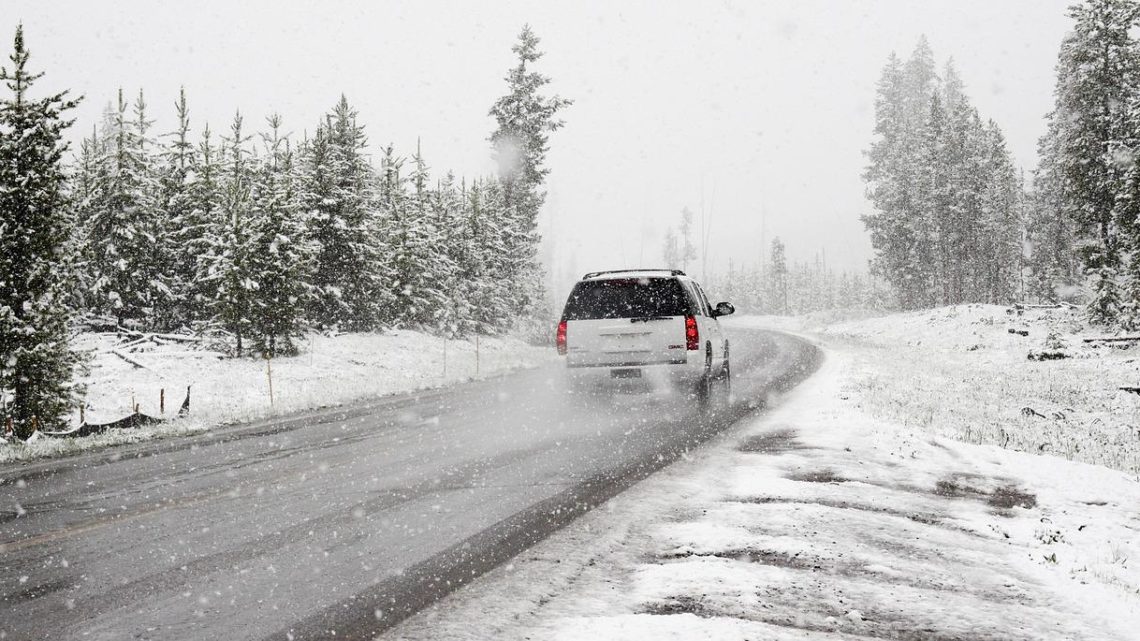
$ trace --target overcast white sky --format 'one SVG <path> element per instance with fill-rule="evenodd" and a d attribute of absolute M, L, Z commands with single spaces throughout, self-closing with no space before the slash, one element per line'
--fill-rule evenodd
<path fill-rule="evenodd" d="M 554 245 L 552 270 L 568 275 L 591 269 L 659 265 L 664 228 L 675 223 L 684 204 L 710 218 L 712 264 L 721 271 L 729 258 L 755 263 L 761 237 L 783 236 L 793 259 L 807 259 L 824 250 L 829 265 L 860 269 L 871 251 L 858 216 L 867 209 L 860 174 L 871 133 L 875 82 L 890 51 L 906 56 L 925 33 L 940 62 L 953 57 L 976 105 L 1005 129 L 1016 159 L 1028 172 L 1035 164 L 1035 143 L 1052 100 L 1053 68 L 1058 46 L 1069 25 L 1065 0 L 903 0 L 493 2 L 47 2 L 6 0 L 0 23 L 6 53 L 17 21 L 23 21 L 35 68 L 48 73 L 43 83 L 87 96 L 77 114 L 76 137 L 89 130 L 119 86 L 132 95 L 142 87 L 162 130 L 169 129 L 179 85 L 187 87 L 194 124 L 223 130 L 237 108 L 252 125 L 276 110 L 299 136 L 345 92 L 377 146 L 390 142 L 410 154 L 419 136 L 432 169 L 471 176 L 492 171 L 486 138 L 494 126 L 487 109 L 505 89 L 503 77 L 513 61 L 510 48 L 523 22 L 531 23 L 547 53 L 539 68 L 553 78 L 552 90 L 576 101 L 565 113 L 566 127 L 552 136 L 550 195 L 543 230 Z"/>

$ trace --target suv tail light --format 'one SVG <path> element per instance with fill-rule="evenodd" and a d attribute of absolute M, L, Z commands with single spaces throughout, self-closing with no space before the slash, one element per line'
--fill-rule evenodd
<path fill-rule="evenodd" d="M 697 322 L 695 317 L 690 315 L 685 317 L 685 330 L 686 346 L 687 350 L 699 350 L 700 346 L 699 332 Z"/>
<path fill-rule="evenodd" d="M 556 344 L 558 355 L 565 355 L 567 352 L 567 320 L 561 320 L 558 326 L 556 336 Z"/>

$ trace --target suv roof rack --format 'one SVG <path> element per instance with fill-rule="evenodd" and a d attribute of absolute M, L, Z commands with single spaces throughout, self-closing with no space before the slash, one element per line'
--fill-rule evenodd
<path fill-rule="evenodd" d="M 685 274 L 682 270 L 674 269 L 623 269 L 619 270 L 612 270 L 592 272 L 586 274 L 581 278 L 586 279 L 593 278 L 601 275 L 634 272 L 660 272 L 667 273 L 674 276 L 685 276 Z"/>

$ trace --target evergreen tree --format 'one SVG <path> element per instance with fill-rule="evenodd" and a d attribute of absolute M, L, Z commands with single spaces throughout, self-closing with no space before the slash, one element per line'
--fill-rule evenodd
<path fill-rule="evenodd" d="M 499 224 L 505 207 L 502 193 L 496 182 L 476 180 L 465 191 L 463 218 L 464 241 L 460 244 L 465 248 L 458 261 L 459 270 L 463 275 L 460 300 L 465 304 L 459 316 L 460 333 L 465 335 L 473 333 L 485 334 L 505 329 L 514 316 L 505 281 L 503 277 L 506 272 L 504 257 L 506 249 Z"/>
<path fill-rule="evenodd" d="M 363 127 L 356 123 L 356 114 L 343 95 L 333 112 L 327 115 L 302 154 L 303 168 L 300 194 L 308 224 L 308 236 L 317 248 L 313 278 L 314 293 L 309 318 L 318 327 L 362 331 L 376 328 L 381 320 L 390 321 L 395 318 L 391 297 L 384 283 L 386 264 L 379 251 L 381 239 L 376 216 L 373 173 L 364 154 L 366 139 Z"/>
<path fill-rule="evenodd" d="M 434 313 L 433 325 L 446 336 L 453 337 L 459 334 L 459 323 L 464 305 L 460 283 L 465 276 L 460 270 L 460 261 L 465 251 L 462 224 L 462 196 L 455 183 L 454 175 L 449 172 L 439 183 L 432 195 L 430 224 L 435 244 L 433 255 L 434 282 L 440 296 L 439 307 Z"/>
<path fill-rule="evenodd" d="M 1137 94 L 1140 50 L 1132 34 L 1140 16 L 1140 5 L 1130 0 L 1089 0 L 1070 8 L 1069 15 L 1076 23 L 1062 43 L 1058 60 L 1054 110 L 1049 114 L 1051 143 L 1044 149 L 1053 155 L 1045 160 L 1062 176 L 1061 206 L 1076 225 L 1077 251 L 1090 283 L 1089 317 L 1093 323 L 1110 324 L 1117 320 L 1121 303 L 1117 279 L 1122 265 L 1121 219 L 1133 215 L 1118 202 L 1132 155 L 1119 153 L 1130 137 L 1126 108 Z"/>
<path fill-rule="evenodd" d="M 113 317 L 118 324 L 148 329 L 156 327 L 159 311 L 171 304 L 172 292 L 162 273 L 162 257 L 158 247 L 159 224 L 155 170 L 150 140 L 147 136 L 149 126 L 141 93 L 135 105 L 135 120 L 128 119 L 126 102 L 120 89 L 116 106 L 104 131 L 103 150 L 95 195 L 88 211 L 86 249 L 86 264 L 91 273 L 95 311 Z"/>
<path fill-rule="evenodd" d="M 235 354 L 240 356 L 244 353 L 250 331 L 251 305 L 257 283 L 252 278 L 251 262 L 252 244 L 252 205 L 251 198 L 253 170 L 245 144 L 249 139 L 242 131 L 243 120 L 239 112 L 232 121 L 230 137 L 223 139 L 226 144 L 219 191 L 218 214 L 205 237 L 205 249 L 199 260 L 199 279 L 208 290 L 211 324 L 226 331 L 232 336 Z"/>
<path fill-rule="evenodd" d="M 932 226 L 921 214 L 917 171 L 921 149 L 921 129 L 931 108 L 931 95 L 927 90 L 934 67 L 915 60 L 926 60 L 925 47 L 921 42 L 911 62 L 905 65 L 892 53 L 878 83 L 875 107 L 875 137 L 867 154 L 869 163 L 863 178 L 869 185 L 868 197 L 875 209 L 862 217 L 876 251 L 876 264 L 897 292 L 903 309 L 915 309 L 928 304 L 931 285 L 927 271 L 930 265 L 916 258 L 930 254 L 927 238 Z"/>
<path fill-rule="evenodd" d="M 187 282 L 183 282 L 180 296 L 183 301 L 182 309 L 186 315 L 183 321 L 200 330 L 209 325 L 214 316 L 214 304 L 218 296 L 216 279 L 209 278 L 219 231 L 225 223 L 222 205 L 222 149 L 213 142 L 212 132 L 207 124 L 204 128 L 192 160 L 191 179 L 188 186 L 189 211 L 176 240 L 181 253 L 186 255 L 187 261 L 179 265 L 180 273 L 193 274 Z"/>
<path fill-rule="evenodd" d="M 916 165 L 907 171 L 914 174 L 913 195 L 909 201 L 914 209 L 913 214 L 900 221 L 906 228 L 905 236 L 910 240 L 910 248 L 901 257 L 907 278 L 906 287 L 914 305 L 924 307 L 934 305 L 951 297 L 953 276 L 959 264 L 961 244 L 958 240 L 958 230 L 956 226 L 953 169 L 947 160 L 951 152 L 950 124 L 942 98 L 937 92 L 930 96 L 928 116 L 922 130 Z"/>
<path fill-rule="evenodd" d="M 210 222 L 208 215 L 213 209 L 212 202 L 203 209 L 201 200 L 212 200 L 212 195 L 201 194 L 202 186 L 193 183 L 203 177 L 196 172 L 201 165 L 195 146 L 190 139 L 190 122 L 185 90 L 181 89 L 175 107 L 178 124 L 174 131 L 165 136 L 171 140 L 162 153 L 158 198 L 164 230 L 159 243 L 165 254 L 163 269 L 173 291 L 173 304 L 168 317 L 159 320 L 168 330 L 188 326 L 202 318 L 196 280 L 198 257 L 205 248 L 204 241 Z M 203 173 L 209 177 L 215 168 L 207 167 Z"/>
<path fill-rule="evenodd" d="M 1027 236 L 1029 248 L 1029 295 L 1039 302 L 1055 303 L 1060 299 L 1059 290 L 1069 291 L 1080 282 L 1080 266 L 1075 253 L 1076 239 L 1075 223 L 1065 209 L 1064 189 L 1065 179 L 1059 163 L 1059 121 L 1050 115 L 1047 131 L 1038 144 L 1039 165 L 1032 177 L 1032 192 L 1028 195 L 1029 217 L 1027 224 Z"/>
<path fill-rule="evenodd" d="M 0 99 L 0 393 L 3 397 L 0 412 L 13 422 L 18 437 L 28 438 L 36 423 L 49 428 L 60 427 L 77 392 L 71 381 L 81 357 L 68 345 L 68 324 L 73 312 L 66 304 L 71 286 L 71 266 L 64 252 L 73 226 L 64 197 L 66 176 L 61 165 L 67 146 L 62 133 L 72 123 L 62 115 L 78 103 L 64 92 L 35 99 L 29 91 L 42 74 L 30 72 L 22 25 L 17 27 L 10 67 L 0 67 L 0 78 L 9 94 Z"/>
<path fill-rule="evenodd" d="M 82 139 L 79 154 L 70 183 L 69 198 L 74 213 L 73 217 L 76 224 L 69 240 L 69 247 L 67 253 L 75 264 L 74 285 L 70 297 L 70 307 L 81 314 L 93 306 L 90 293 L 93 289 L 93 279 L 85 259 L 88 254 L 86 248 L 87 239 L 82 229 L 82 221 L 90 220 L 93 206 L 97 197 L 100 177 L 100 163 L 102 155 L 99 138 L 94 128 L 91 137 Z"/>
<path fill-rule="evenodd" d="M 572 102 L 558 96 L 546 97 L 540 92 L 551 80 L 530 68 L 544 55 L 538 50 L 539 38 L 525 25 L 512 49 L 517 56 L 518 63 L 507 75 L 508 93 L 496 101 L 490 111 L 498 126 L 490 137 L 499 171 L 504 210 L 511 225 L 506 229 L 511 232 L 505 237 L 508 293 L 517 310 L 531 310 L 541 302 L 541 269 L 537 261 L 537 250 L 540 239 L 537 230 L 537 217 L 546 196 L 542 188 L 549 170 L 545 165 L 549 134 L 565 124 L 556 115 Z"/>
<path fill-rule="evenodd" d="M 1024 191 L 1022 180 L 1008 152 L 1004 136 L 996 123 L 990 120 L 983 131 L 984 154 L 981 167 L 982 176 L 986 178 L 981 195 L 980 211 L 981 219 L 977 235 L 981 271 L 978 275 L 976 299 L 995 304 L 1008 304 L 1017 299 L 1023 264 L 1023 238 L 1025 223 L 1023 219 Z"/>
<path fill-rule="evenodd" d="M 312 264 L 312 250 L 307 241 L 295 187 L 296 177 L 288 141 L 281 135 L 281 117 L 274 114 L 268 118 L 269 132 L 262 136 L 265 154 L 255 171 L 252 182 L 248 277 L 252 280 L 249 305 L 249 329 L 252 350 L 269 358 L 295 354 L 297 350 L 294 339 L 304 335 L 304 309 L 310 293 L 308 281 Z"/>
<path fill-rule="evenodd" d="M 431 198 L 428 187 L 429 177 L 425 163 L 418 149 L 408 179 L 401 175 L 403 160 L 395 157 L 394 150 L 390 145 L 385 151 L 381 167 L 380 206 L 386 232 L 385 250 L 392 270 L 393 302 L 392 310 L 396 316 L 388 322 L 421 327 L 431 323 L 445 303 L 440 284 L 448 278 L 449 260 L 445 248 L 438 245 L 438 234 L 432 223 Z"/>

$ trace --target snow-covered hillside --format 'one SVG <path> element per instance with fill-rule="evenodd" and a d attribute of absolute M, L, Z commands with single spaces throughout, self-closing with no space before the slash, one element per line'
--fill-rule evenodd
<path fill-rule="evenodd" d="M 220 424 L 249 421 L 270 416 L 447 384 L 535 365 L 555 357 L 552 349 L 532 346 L 513 338 L 481 338 L 477 358 L 475 340 L 446 340 L 415 331 L 395 330 L 386 332 L 336 335 L 312 334 L 302 346 L 301 356 L 274 359 L 271 363 L 254 359 L 223 359 L 208 350 L 189 349 L 176 341 L 133 341 L 125 343 L 111 335 L 85 334 L 79 344 L 94 355 L 88 375 L 85 420 L 96 424 L 129 416 L 136 404 L 143 415 L 174 417 L 190 386 L 191 408 L 189 416 L 161 426 L 114 431 L 81 439 L 34 438 L 32 442 L 0 445 L 0 462 L 22 460 L 107 445 L 204 430 Z M 160 396 L 165 389 L 165 412 L 160 411 Z M 269 391 L 269 368 L 272 372 L 273 403 Z M 78 407 L 71 421 L 79 425 Z"/>

